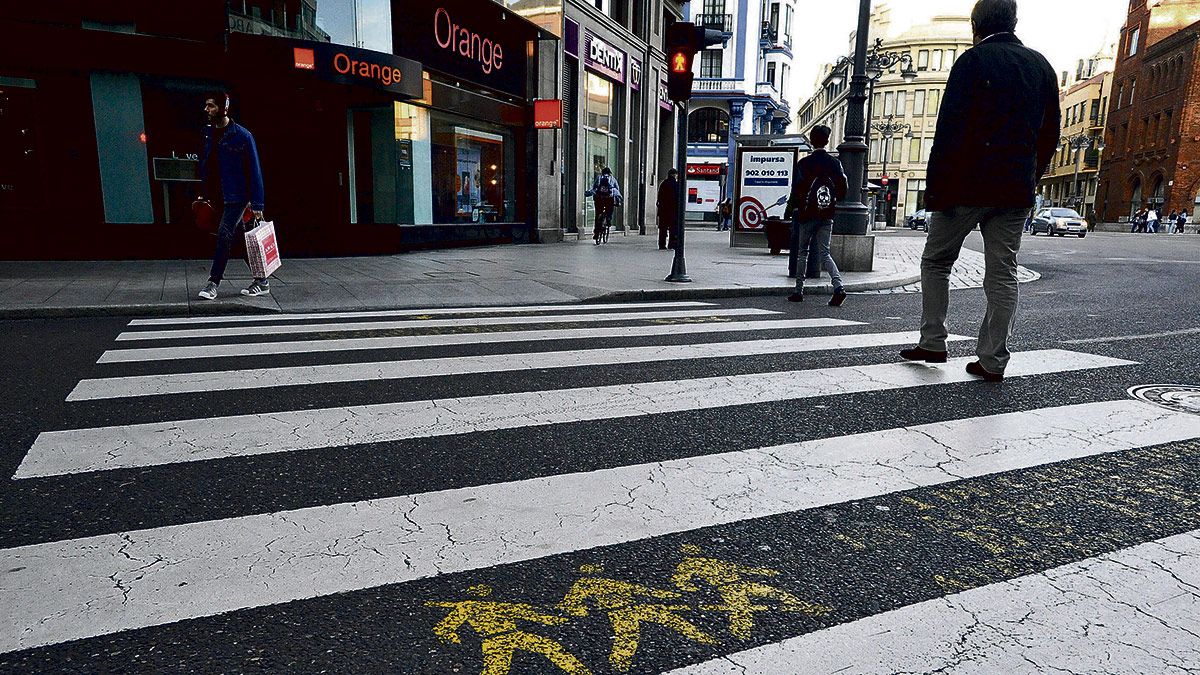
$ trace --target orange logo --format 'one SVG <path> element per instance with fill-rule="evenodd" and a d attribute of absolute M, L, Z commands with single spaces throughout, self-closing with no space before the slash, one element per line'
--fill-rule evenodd
<path fill-rule="evenodd" d="M 294 65 L 296 69 L 315 70 L 315 55 L 313 49 L 301 48 L 294 48 Z"/>

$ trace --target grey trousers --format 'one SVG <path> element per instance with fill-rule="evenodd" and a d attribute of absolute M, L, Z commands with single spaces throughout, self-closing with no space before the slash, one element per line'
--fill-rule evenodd
<path fill-rule="evenodd" d="M 978 335 L 977 352 L 981 365 L 990 372 L 1003 373 L 1010 358 L 1007 342 L 1015 323 L 1019 294 L 1017 275 L 1017 256 L 1021 242 L 1023 224 L 1030 211 L 1026 208 L 973 208 L 961 207 L 947 211 L 930 213 L 928 236 L 921 263 L 923 300 L 923 311 L 920 347 L 934 351 L 946 351 L 947 330 L 945 325 L 949 301 L 949 278 L 966 236 L 979 224 L 985 242 L 985 271 L 984 286 L 987 302 L 987 309 Z"/>

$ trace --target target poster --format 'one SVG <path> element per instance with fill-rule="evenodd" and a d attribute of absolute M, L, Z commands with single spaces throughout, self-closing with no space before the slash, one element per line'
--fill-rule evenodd
<path fill-rule="evenodd" d="M 786 205 L 791 193 L 793 172 L 796 161 L 795 149 L 750 149 L 740 151 L 738 170 L 738 191 L 735 212 L 735 225 L 738 230 L 761 231 L 768 218 L 783 218 Z"/>

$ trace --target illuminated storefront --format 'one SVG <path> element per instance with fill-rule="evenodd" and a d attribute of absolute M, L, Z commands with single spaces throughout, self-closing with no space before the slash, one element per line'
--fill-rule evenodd
<path fill-rule="evenodd" d="M 456 0 L 243 0 L 164 7 L 146 0 L 95 9 L 0 10 L 0 30 L 15 38 L 0 46 L 0 104 L 12 111 L 0 127 L 0 152 L 18 159 L 0 172 L 0 223 L 18 234 L 7 258 L 203 258 L 211 252 L 211 236 L 192 227 L 190 216 L 204 129 L 202 111 L 205 93 L 225 89 L 233 95 L 232 118 L 254 133 L 263 166 L 268 217 L 275 221 L 287 255 L 354 255 L 460 245 L 533 241 L 537 237 L 538 203 L 533 178 L 539 138 L 532 127 L 533 73 L 539 58 L 556 59 L 557 39 L 498 4 Z M 63 230 L 55 243 L 12 224 L 34 220 L 51 205 Z M 79 54 L 91 54 L 82 70 Z"/>

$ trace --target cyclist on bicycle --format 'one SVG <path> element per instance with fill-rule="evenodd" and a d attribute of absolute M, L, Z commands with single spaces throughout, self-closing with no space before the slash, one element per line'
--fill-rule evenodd
<path fill-rule="evenodd" d="M 591 189 L 584 194 L 593 198 L 596 211 L 596 222 L 593 236 L 596 246 L 600 244 L 611 224 L 614 208 L 623 202 L 619 184 L 608 167 L 604 167 L 601 172 L 596 178 Z"/>

